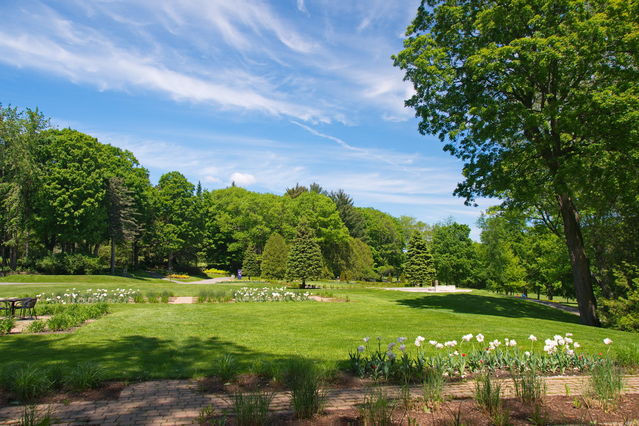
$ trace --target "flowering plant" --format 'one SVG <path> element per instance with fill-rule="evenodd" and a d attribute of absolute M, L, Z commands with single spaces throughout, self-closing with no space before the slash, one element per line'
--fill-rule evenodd
<path fill-rule="evenodd" d="M 234 292 L 233 296 L 236 302 L 271 302 L 294 301 L 305 301 L 309 299 L 310 293 L 306 292 L 295 292 L 288 290 L 284 287 L 278 288 L 270 288 L 266 287 L 262 288 L 254 288 L 244 287 Z"/>
<path fill-rule="evenodd" d="M 46 303 L 59 304 L 84 304 L 104 302 L 111 303 L 127 303 L 134 302 L 137 296 L 141 295 L 139 290 L 119 288 L 115 289 L 88 289 L 83 291 L 74 288 L 67 289 L 63 292 L 53 293 L 41 293 L 34 296 Z"/>

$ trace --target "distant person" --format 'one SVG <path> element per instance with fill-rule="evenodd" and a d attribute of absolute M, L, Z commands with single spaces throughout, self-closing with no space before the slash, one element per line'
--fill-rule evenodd
<path fill-rule="evenodd" d="M 240 269 L 238 269 L 237 274 L 237 279 L 240 280 L 242 279 L 242 270 Z"/>

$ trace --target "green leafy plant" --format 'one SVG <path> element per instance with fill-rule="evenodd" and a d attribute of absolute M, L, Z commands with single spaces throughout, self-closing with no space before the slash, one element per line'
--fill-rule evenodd
<path fill-rule="evenodd" d="M 41 320 L 35 320 L 28 325 L 26 329 L 28 333 L 40 333 L 45 331 L 46 329 L 46 325 L 45 321 Z"/>
<path fill-rule="evenodd" d="M 270 424 L 269 408 L 273 395 L 261 392 L 251 393 L 243 393 L 239 392 L 234 394 L 232 398 L 232 404 L 236 417 L 236 424 L 239 426 L 260 426 Z"/>
<path fill-rule="evenodd" d="M 170 297 L 174 297 L 174 293 L 170 291 L 166 291 L 166 290 L 162 292 L 160 296 L 162 304 L 163 303 L 168 303 Z"/>
<path fill-rule="evenodd" d="M 5 335 L 10 333 L 11 331 L 15 326 L 15 320 L 12 318 L 0 318 L 0 335 Z"/>

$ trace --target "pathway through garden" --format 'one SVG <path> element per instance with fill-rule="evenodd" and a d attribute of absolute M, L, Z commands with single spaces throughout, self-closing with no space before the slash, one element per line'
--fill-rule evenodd
<path fill-rule="evenodd" d="M 198 382 L 194 380 L 163 380 L 137 383 L 128 386 L 122 391 L 117 400 L 81 401 L 37 406 L 39 413 L 45 413 L 48 409 L 59 423 L 66 424 L 195 424 L 203 407 L 212 406 L 218 413 L 229 408 L 231 403 L 229 394 L 217 393 L 206 394 L 198 391 Z M 370 392 L 369 387 L 355 389 L 327 389 L 326 411 L 330 413 L 350 409 L 361 403 Z M 546 377 L 547 395 L 582 395 L 587 389 L 588 376 Z M 453 398 L 472 398 L 474 391 L 473 381 L 445 385 L 444 395 Z M 0 424 L 18 424 L 25 408 L 16 406 L 0 408 Z M 286 392 L 275 392 L 270 408 L 272 412 L 290 412 L 290 394 Z M 639 376 L 625 376 L 625 394 L 639 394 Z M 511 379 L 502 379 L 502 396 L 507 397 L 514 395 Z M 399 388 L 394 386 L 382 387 L 389 396 L 398 396 Z M 411 394 L 417 399 L 421 394 L 421 387 L 412 387 Z"/>

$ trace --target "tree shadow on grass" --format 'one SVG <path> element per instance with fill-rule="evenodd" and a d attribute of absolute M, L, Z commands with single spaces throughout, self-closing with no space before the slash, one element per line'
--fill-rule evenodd
<path fill-rule="evenodd" d="M 89 361 L 97 363 L 107 371 L 107 378 L 139 380 L 177 378 L 189 378 L 195 376 L 214 375 L 222 355 L 231 354 L 238 364 L 238 371 L 247 372 L 251 364 L 258 360 L 283 364 L 298 356 L 275 354 L 255 351 L 248 347 L 214 337 L 206 338 L 190 337 L 180 340 L 173 340 L 137 335 L 126 336 L 108 341 L 100 341 L 81 343 L 69 341 L 69 334 L 53 338 L 49 335 L 26 335 L 16 339 L 0 339 L 0 366 L 6 368 L 14 364 L 28 363 L 46 366 L 57 364 L 71 367 L 79 363 Z"/>
<path fill-rule="evenodd" d="M 457 313 L 499 316 L 513 318 L 531 318 L 566 322 L 579 323 L 579 319 L 574 315 L 549 307 L 512 298 L 467 294 L 448 294 L 444 295 L 430 295 L 414 298 L 396 300 L 398 304 L 419 309 L 435 309 L 451 311 Z"/>

